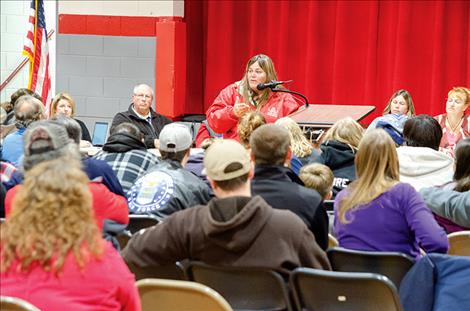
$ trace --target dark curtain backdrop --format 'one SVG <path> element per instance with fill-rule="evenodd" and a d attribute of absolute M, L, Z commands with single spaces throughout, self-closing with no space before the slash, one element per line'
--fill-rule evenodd
<path fill-rule="evenodd" d="M 247 61 L 252 56 L 259 53 L 267 54 L 273 59 L 280 80 L 294 79 L 294 83 L 288 84 L 289 89 L 305 93 L 311 103 L 373 105 L 377 108 L 374 114 L 364 121 L 369 122 L 381 113 L 392 93 L 401 88 L 407 89 L 412 95 L 417 113 L 437 114 L 445 111 L 445 98 L 450 87 L 460 85 L 470 87 L 470 1 L 197 1 L 185 0 L 185 19 L 187 23 L 188 47 L 187 95 L 186 112 L 200 113 L 205 111 L 223 87 L 241 78 Z"/>

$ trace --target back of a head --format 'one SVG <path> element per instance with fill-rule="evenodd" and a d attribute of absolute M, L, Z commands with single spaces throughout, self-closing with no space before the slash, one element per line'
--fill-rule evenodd
<path fill-rule="evenodd" d="M 405 122 L 403 133 L 406 146 L 417 147 L 426 147 L 431 148 L 435 150 L 439 150 L 439 146 L 442 136 L 442 129 L 439 124 L 437 120 L 428 115 L 423 114 L 418 116 L 411 118 Z"/>
<path fill-rule="evenodd" d="M 261 112 L 257 111 L 250 111 L 245 114 L 240 118 L 238 123 L 237 130 L 240 141 L 245 147 L 249 147 L 250 137 L 253 131 L 262 125 L 266 124 L 265 118 Z"/>
<path fill-rule="evenodd" d="M 80 160 L 80 155 L 78 145 L 74 144 L 69 137 L 65 128 L 54 121 L 43 120 L 45 121 L 39 121 L 31 125 L 26 131 L 24 137 L 24 153 L 23 166 L 26 172 L 39 163 L 63 157 L 71 159 Z"/>
<path fill-rule="evenodd" d="M 357 149 L 362 138 L 364 130 L 360 124 L 350 117 L 346 117 L 337 121 L 326 133 L 322 141 L 335 140 L 345 144 L 349 145 Z"/>
<path fill-rule="evenodd" d="M 183 158 L 189 151 L 193 143 L 192 136 L 189 130 L 185 125 L 177 123 L 171 123 L 166 125 L 165 125 L 159 135 L 160 145 L 159 149 L 162 157 L 162 159 L 168 159 L 175 160 L 182 163 Z"/>
<path fill-rule="evenodd" d="M 2 270 L 7 268 L 15 260 L 20 258 L 20 266 L 25 269 L 31 264 L 36 263 L 53 272 L 59 271 L 67 256 L 72 252 L 79 265 L 83 267 L 87 258 L 83 255 L 86 246 L 86 254 L 96 255 L 101 252 L 100 234 L 93 215 L 91 195 L 88 186 L 89 179 L 80 167 L 80 162 L 65 157 L 41 163 L 26 173 L 24 183 L 15 196 L 13 203 L 15 207 L 12 211 L 10 219 L 2 228 L 2 246 L 7 245 L 2 253 Z"/>
<path fill-rule="evenodd" d="M 304 183 L 306 187 L 316 190 L 323 198 L 327 197 L 332 189 L 333 185 L 334 177 L 333 173 L 329 167 L 325 165 L 318 163 L 312 163 L 301 168 L 299 175 L 300 178 Z"/>
<path fill-rule="evenodd" d="M 288 131 L 284 128 L 275 124 L 267 124 L 259 127 L 253 132 L 250 138 L 250 145 L 252 154 L 256 165 L 283 165 L 285 161 L 290 145 L 290 137 Z"/>
<path fill-rule="evenodd" d="M 470 190 L 470 138 L 466 138 L 459 141 L 457 144 L 455 151 L 455 166 L 454 179 L 457 183 L 455 190 L 462 192 Z"/>
<path fill-rule="evenodd" d="M 18 126 L 26 128 L 33 122 L 44 118 L 44 111 L 42 102 L 30 95 L 24 95 L 19 98 L 16 102 L 15 109 L 15 117 Z"/>
<path fill-rule="evenodd" d="M 275 124 L 279 125 L 287 129 L 291 138 L 291 147 L 294 155 L 298 157 L 304 157 L 309 155 L 313 152 L 313 147 L 309 141 L 308 141 L 298 123 L 289 117 L 284 117 L 276 120 Z"/>
<path fill-rule="evenodd" d="M 224 140 L 215 140 L 207 150 L 206 150 L 204 158 L 204 168 L 207 176 L 223 190 L 230 191 L 237 189 L 242 186 L 247 182 L 249 173 L 251 168 L 251 164 L 249 156 L 245 148 L 239 143 L 233 140 L 226 139 Z"/>
<path fill-rule="evenodd" d="M 372 180 L 381 180 L 386 179 L 395 180 L 399 180 L 398 167 L 398 158 L 394 141 L 392 139 L 383 129 L 375 129 L 368 132 L 362 139 L 355 160 L 356 168 L 358 179 L 365 179 L 372 183 Z"/>
<path fill-rule="evenodd" d="M 143 136 L 142 132 L 141 132 L 137 126 L 133 124 L 128 122 L 124 122 L 116 126 L 111 129 L 110 136 L 112 136 L 116 134 L 126 134 L 138 140 L 142 140 Z"/>
<path fill-rule="evenodd" d="M 42 102 L 43 102 L 43 100 L 41 96 L 34 92 L 26 88 L 21 88 L 16 91 L 10 96 L 10 102 L 14 110 L 15 106 L 16 107 L 18 99 L 23 96 L 25 95 L 29 95 L 32 96 Z"/>
<path fill-rule="evenodd" d="M 66 129 L 68 135 L 76 144 L 80 144 L 81 136 L 82 138 L 82 133 L 81 128 L 78 122 L 75 120 L 62 114 L 57 114 L 50 120 L 52 120 L 61 125 Z"/>

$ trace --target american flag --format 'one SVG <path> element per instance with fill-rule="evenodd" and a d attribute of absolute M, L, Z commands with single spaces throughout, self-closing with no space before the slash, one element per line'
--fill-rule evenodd
<path fill-rule="evenodd" d="M 41 96 L 44 102 L 46 115 L 49 115 L 51 99 L 51 81 L 49 69 L 49 60 L 48 43 L 45 19 L 44 10 L 44 5 L 43 0 L 32 0 L 29 20 L 30 28 L 26 36 L 26 42 L 22 53 L 29 58 L 30 62 L 29 83 L 28 88 Z"/>

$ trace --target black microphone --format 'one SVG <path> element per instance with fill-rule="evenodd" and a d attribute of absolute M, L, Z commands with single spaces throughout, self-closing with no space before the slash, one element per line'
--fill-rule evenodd
<path fill-rule="evenodd" d="M 271 88 L 272 89 L 279 85 L 292 82 L 294 80 L 282 81 L 278 81 L 272 80 L 271 82 L 267 83 L 261 83 L 257 85 L 257 89 L 261 91 L 267 88 Z"/>

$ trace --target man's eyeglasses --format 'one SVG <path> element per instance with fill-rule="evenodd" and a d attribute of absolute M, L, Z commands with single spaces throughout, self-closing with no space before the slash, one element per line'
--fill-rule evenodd
<path fill-rule="evenodd" d="M 150 99 L 153 97 L 151 95 L 143 94 L 135 94 L 133 95 L 139 98 Z"/>
<path fill-rule="evenodd" d="M 456 104 L 462 104 L 463 102 L 462 100 L 453 98 L 447 98 L 447 103 L 452 103 L 452 102 Z"/>

